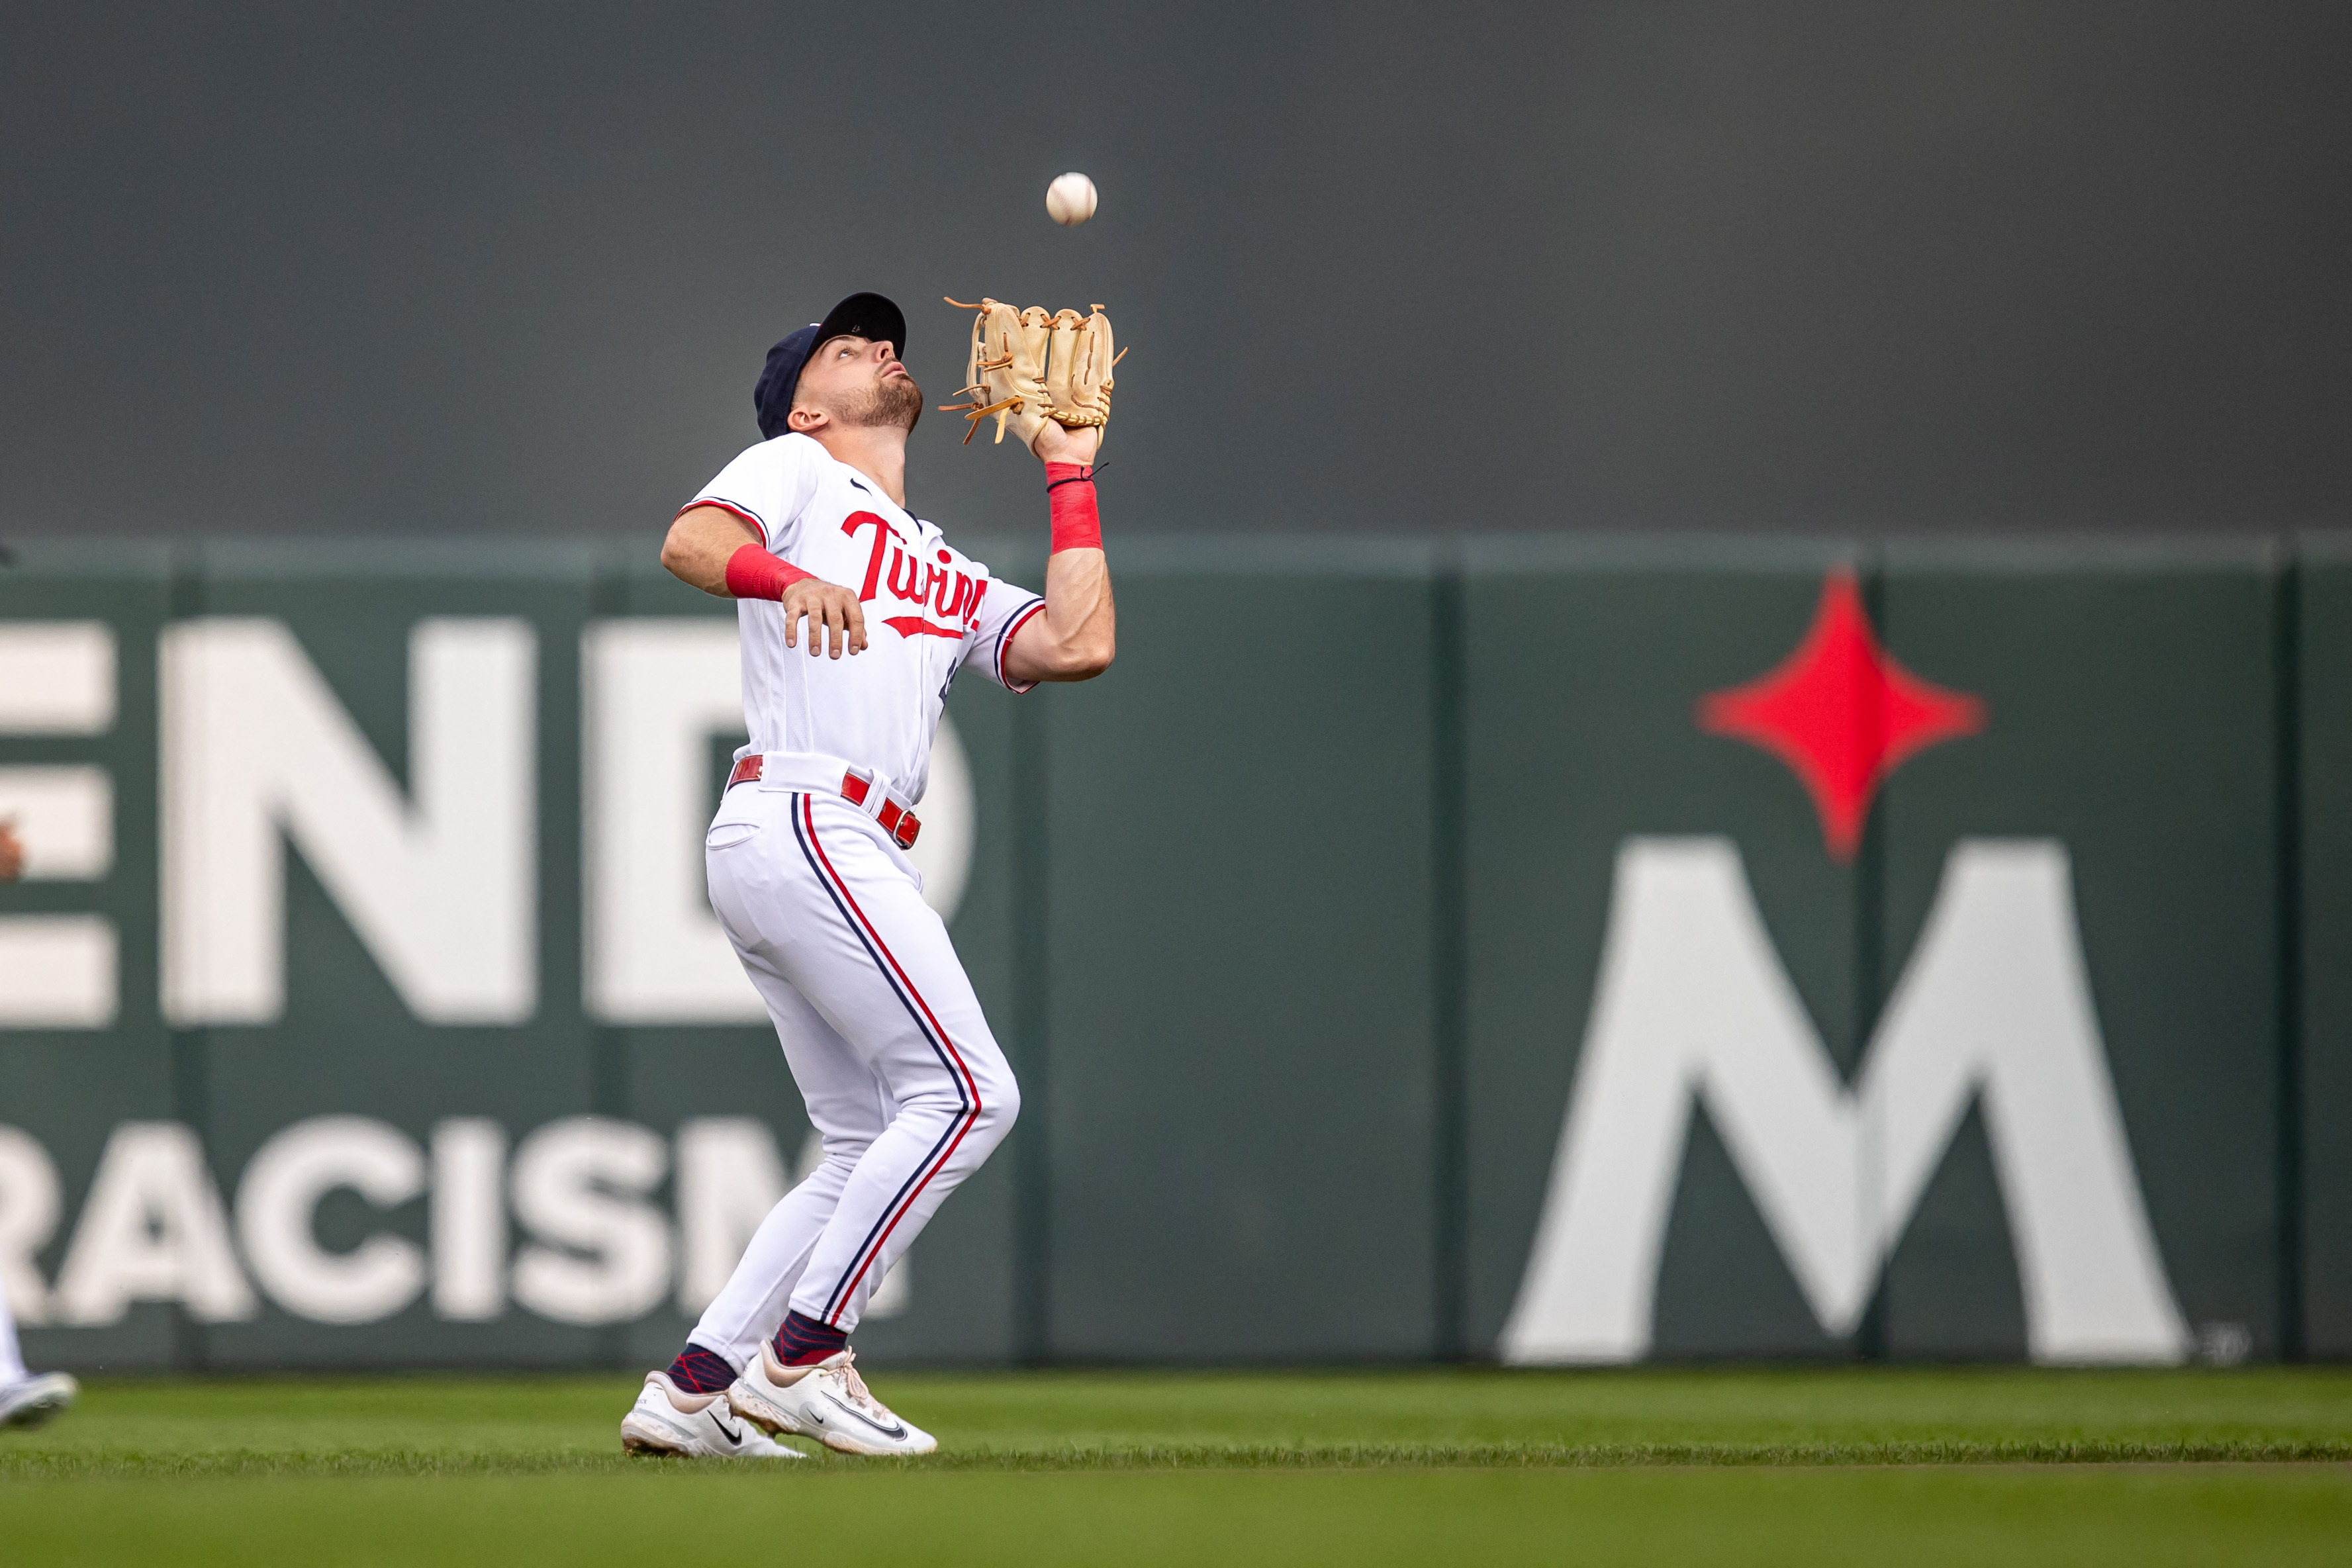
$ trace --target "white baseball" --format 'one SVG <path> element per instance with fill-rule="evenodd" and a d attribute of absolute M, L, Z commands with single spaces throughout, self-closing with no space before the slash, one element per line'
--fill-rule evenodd
<path fill-rule="evenodd" d="M 1083 224 L 1092 216 L 1097 208 L 1097 195 L 1094 183 L 1085 173 L 1071 172 L 1055 178 L 1050 184 L 1046 195 L 1046 209 L 1055 223 L 1067 226 Z"/>

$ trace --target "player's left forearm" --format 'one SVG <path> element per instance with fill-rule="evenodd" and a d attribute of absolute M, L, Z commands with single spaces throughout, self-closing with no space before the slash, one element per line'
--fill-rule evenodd
<path fill-rule="evenodd" d="M 1116 612 L 1106 554 L 1099 547 L 1060 549 L 1049 558 L 1046 572 L 1045 612 L 1024 630 L 1039 629 L 1036 646 L 1024 648 L 1025 639 L 1017 639 L 1013 653 L 1034 668 L 1016 668 L 1016 659 L 1008 658 L 1007 670 L 1021 679 L 1075 681 L 1094 678 L 1110 666 L 1116 653 Z"/>
<path fill-rule="evenodd" d="M 1053 529 L 1053 549 L 1047 563 L 1045 614 L 1032 617 L 1016 635 L 1005 661 L 1006 672 L 1018 681 L 1089 679 L 1108 669 L 1116 653 L 1115 607 L 1101 534 L 1091 465 L 1051 460 L 1046 465 Z"/>
<path fill-rule="evenodd" d="M 1115 655 L 1116 628 L 1115 609 L 1106 557 L 1098 547 L 1058 550 L 1048 559 L 1045 613 L 1033 615 L 1023 624 L 1005 654 L 1005 674 L 1015 683 L 1087 680 L 1104 672 Z"/>
<path fill-rule="evenodd" d="M 1065 428 L 1050 421 L 1036 435 L 1032 449 L 1045 465 L 1053 540 L 1046 570 L 1045 611 L 1024 624 L 1007 651 L 1005 672 L 1017 681 L 1081 681 L 1101 674 L 1112 662 L 1116 649 L 1115 609 L 1097 509 L 1093 462 L 1101 434 L 1098 427 Z"/>

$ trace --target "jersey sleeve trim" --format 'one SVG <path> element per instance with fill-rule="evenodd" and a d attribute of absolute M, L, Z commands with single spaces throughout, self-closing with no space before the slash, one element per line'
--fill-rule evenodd
<path fill-rule="evenodd" d="M 711 507 L 727 511 L 753 525 L 759 531 L 763 547 L 772 538 L 763 519 L 748 507 L 719 497 L 707 496 L 698 497 L 681 507 L 674 517 L 681 517 L 688 512 L 705 507 Z"/>
<path fill-rule="evenodd" d="M 1046 608 L 1045 601 L 1041 597 L 1033 600 L 1030 604 L 1009 619 L 998 636 L 992 657 L 996 680 L 1009 690 L 1020 695 L 1032 690 L 1038 682 L 1015 682 L 1005 671 L 1004 661 L 1013 639 L 1023 626 Z"/>

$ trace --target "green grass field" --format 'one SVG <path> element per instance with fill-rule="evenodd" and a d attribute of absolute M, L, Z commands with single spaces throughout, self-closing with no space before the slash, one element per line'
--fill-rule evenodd
<path fill-rule="evenodd" d="M 2143 1373 L 1854 1369 L 1531 1374 L 1473 1371 L 1184 1375 L 1097 1372 L 877 1375 L 878 1393 L 943 1437 L 940 1457 L 914 1462 L 814 1458 L 788 1467 L 629 1460 L 614 1431 L 635 1380 L 613 1376 L 100 1382 L 56 1426 L 0 1436 L 0 1563 L 579 1564 L 835 1552 L 869 1560 L 993 1564 L 1621 1563 L 1653 1564 L 2344 1563 L 2352 1559 L 2352 1373 L 2335 1370 Z"/>

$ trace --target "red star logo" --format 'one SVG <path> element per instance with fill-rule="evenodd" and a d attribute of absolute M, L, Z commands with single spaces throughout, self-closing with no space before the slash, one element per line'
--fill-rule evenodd
<path fill-rule="evenodd" d="M 1981 698 L 1934 685 L 1906 670 L 1883 646 L 1867 619 L 1852 570 L 1839 568 L 1827 578 L 1814 620 L 1799 646 L 1780 666 L 1750 682 L 1704 696 L 1697 706 L 1697 725 L 1707 733 L 1740 738 L 1774 754 L 1794 772 L 1818 809 L 1828 850 L 1841 862 L 1853 856 L 1876 789 L 1904 761 L 1929 746 L 1982 731 L 1988 712 Z"/>

